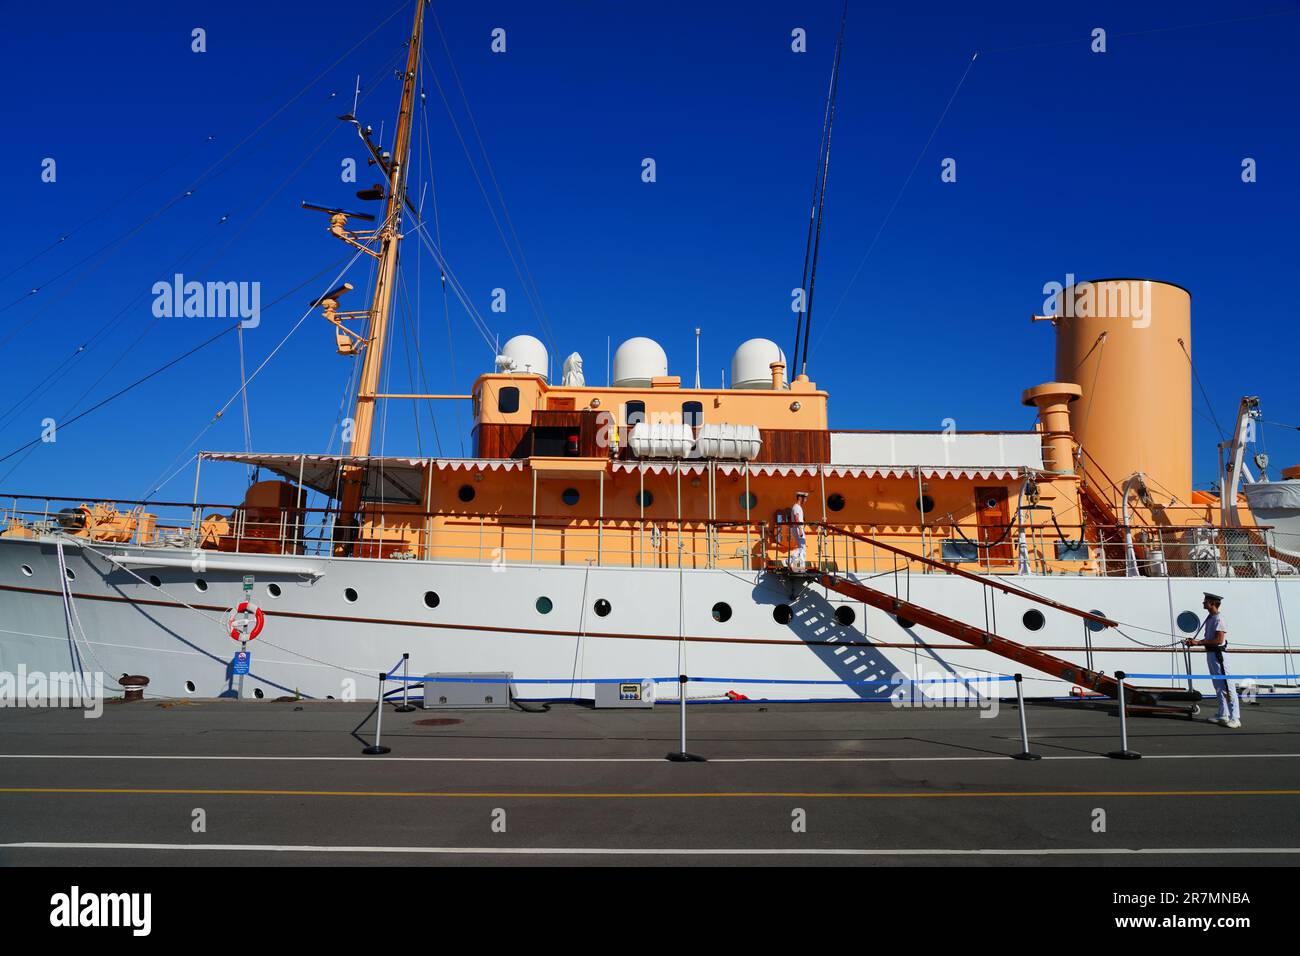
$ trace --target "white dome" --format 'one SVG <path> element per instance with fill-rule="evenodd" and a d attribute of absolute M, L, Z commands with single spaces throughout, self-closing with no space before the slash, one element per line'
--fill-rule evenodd
<path fill-rule="evenodd" d="M 612 364 L 613 387 L 630 387 L 645 388 L 650 386 L 652 378 L 665 376 L 669 373 L 665 350 L 657 342 L 645 337 L 634 337 L 622 343 L 615 352 Z"/>
<path fill-rule="evenodd" d="M 501 370 L 537 374 L 547 381 L 549 373 L 549 356 L 546 348 L 541 341 L 531 335 L 517 335 L 508 340 L 502 348 L 502 356 L 511 361 Z"/>
<path fill-rule="evenodd" d="M 737 389 L 772 389 L 772 373 L 770 365 L 775 362 L 787 362 L 783 352 L 775 342 L 762 338 L 753 338 L 742 343 L 733 354 L 731 365 L 731 387 Z"/>

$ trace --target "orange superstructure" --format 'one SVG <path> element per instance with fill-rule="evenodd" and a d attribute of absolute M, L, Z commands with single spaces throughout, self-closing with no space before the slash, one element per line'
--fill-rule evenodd
<path fill-rule="evenodd" d="M 587 385 L 576 352 L 565 361 L 564 382 L 552 383 L 546 349 L 534 338 L 517 335 L 471 390 L 475 458 L 455 459 L 205 453 L 204 459 L 250 463 L 280 476 L 251 486 L 245 501 L 223 514 L 195 503 L 189 537 L 198 548 L 234 552 L 303 554 L 321 550 L 344 557 L 573 565 L 756 569 L 786 560 L 792 540 L 788 514 L 797 492 L 807 492 L 808 558 L 814 567 L 872 573 L 910 564 L 925 573 L 937 562 L 981 573 L 1201 574 L 1207 562 L 1236 561 L 1234 573 L 1246 573 L 1257 549 L 1248 508 L 1232 530 L 1215 528 L 1216 496 L 1190 489 L 1189 296 L 1176 286 L 1145 280 L 1108 280 L 1066 288 L 1057 317 L 1057 379 L 1025 390 L 1022 403 L 1038 410 L 1036 428 L 1027 432 L 879 432 L 830 429 L 828 396 L 803 374 L 787 381 L 785 355 L 769 340 L 751 339 L 736 349 L 730 387 L 684 388 L 656 342 L 629 338 L 614 357 L 610 385 Z M 329 502 L 355 480 L 359 498 L 354 526 Z M 327 507 L 305 507 L 311 490 L 327 497 Z"/>

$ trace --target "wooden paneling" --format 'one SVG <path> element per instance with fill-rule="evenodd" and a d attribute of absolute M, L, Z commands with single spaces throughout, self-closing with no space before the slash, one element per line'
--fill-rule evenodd
<path fill-rule="evenodd" d="M 582 457 L 600 457 L 603 451 L 597 447 L 597 430 L 599 413 L 593 410 L 535 410 L 532 414 L 532 425 L 534 429 L 545 429 L 552 437 L 558 433 L 577 433 L 579 437 L 578 444 L 578 454 Z M 533 455 L 542 453 L 534 440 L 532 450 Z M 547 453 L 554 454 L 558 453 L 552 449 Z"/>
<path fill-rule="evenodd" d="M 597 446 L 598 412 L 589 411 L 534 410 L 531 424 L 502 424 L 482 423 L 475 427 L 475 445 L 477 458 L 526 458 L 539 453 L 564 454 L 559 447 L 540 450 L 536 448 L 535 429 L 543 429 L 553 438 L 561 434 L 577 432 L 579 439 L 579 455 L 583 457 L 600 457 L 603 451 Z"/>
<path fill-rule="evenodd" d="M 814 429 L 806 430 L 760 429 L 762 445 L 756 461 L 768 463 L 825 463 L 830 461 L 830 431 Z"/>
<path fill-rule="evenodd" d="M 526 424 L 497 424 L 483 423 L 475 427 L 475 455 L 480 458 L 522 458 L 528 456 L 531 444 L 530 437 L 531 427 Z"/>

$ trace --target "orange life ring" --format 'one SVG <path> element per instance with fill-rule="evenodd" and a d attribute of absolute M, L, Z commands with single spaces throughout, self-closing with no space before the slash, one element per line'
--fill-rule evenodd
<path fill-rule="evenodd" d="M 262 609 L 246 600 L 230 610 L 228 618 L 228 624 L 230 628 L 230 637 L 238 641 L 255 639 L 263 629 L 264 623 L 264 615 Z M 235 621 L 237 615 L 246 613 L 251 611 L 254 615 L 254 623 L 246 638 L 242 636 L 240 630 Z"/>

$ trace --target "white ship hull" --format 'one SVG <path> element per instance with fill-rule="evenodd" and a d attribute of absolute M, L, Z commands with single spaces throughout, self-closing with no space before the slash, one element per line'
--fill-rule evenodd
<path fill-rule="evenodd" d="M 188 567 L 188 552 L 64 541 L 65 561 L 73 576 L 64 595 L 55 540 L 0 539 L 0 671 L 66 672 L 81 663 L 114 679 L 125 673 L 149 676 L 149 697 L 214 697 L 238 693 L 230 661 L 237 647 L 225 628 L 226 610 L 243 598 L 243 575 L 255 574 L 254 599 L 266 610 L 266 630 L 251 644 L 252 668 L 243 685 L 243 696 L 272 698 L 296 693 L 315 698 L 373 697 L 377 676 L 409 652 L 411 674 L 508 671 L 517 679 L 553 679 L 556 683 L 515 685 L 517 698 L 591 699 L 595 680 L 669 677 L 681 673 L 725 681 L 690 685 L 689 698 L 718 699 L 731 690 L 753 699 L 830 699 L 886 697 L 893 682 L 950 679 L 950 684 L 919 685 L 932 698 L 989 693 L 989 683 L 972 690 L 951 678 L 1011 674 L 1021 666 L 810 585 L 795 593 L 777 576 L 751 571 L 549 566 L 206 554 L 199 572 Z M 1030 631 L 1023 616 L 1040 605 L 964 580 L 939 573 L 882 576 L 867 583 L 924 606 L 1099 671 L 1205 675 L 1203 655 L 1167 647 L 1187 635 L 1188 611 L 1199 617 L 1203 590 L 1224 594 L 1234 674 L 1295 674 L 1300 633 L 1300 580 L 1022 576 L 1003 579 L 1024 589 L 1122 622 L 1123 633 L 1087 631 L 1081 619 L 1043 606 L 1042 628 Z M 1061 696 L 1070 693 L 1070 683 L 1026 671 L 1027 697 Z M 777 624 L 772 611 L 786 603 L 795 611 L 789 624 Z M 856 618 L 850 626 L 838 625 L 833 612 L 847 604 Z M 1286 692 L 1288 681 L 1263 680 L 1261 691 Z M 1186 679 L 1151 680 L 1145 685 L 1186 687 Z M 677 684 L 663 683 L 657 697 L 676 699 Z M 69 633 L 69 603 L 84 639 Z M 729 620 L 715 621 L 714 605 L 729 605 Z M 1005 682 L 992 692 L 1013 697 L 1014 686 Z M 600 599 L 610 602 L 608 616 L 592 610 Z M 536 607 L 541 596 L 554 608 L 544 615 Z M 759 679 L 824 683 L 765 684 Z M 426 606 L 426 591 L 437 594 L 436 607 Z"/>

